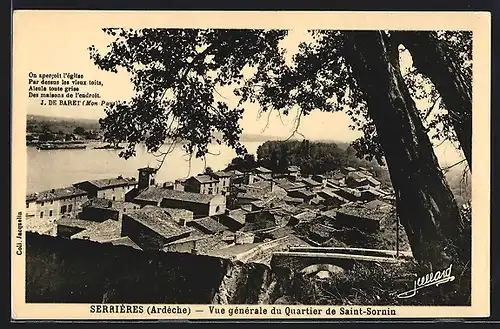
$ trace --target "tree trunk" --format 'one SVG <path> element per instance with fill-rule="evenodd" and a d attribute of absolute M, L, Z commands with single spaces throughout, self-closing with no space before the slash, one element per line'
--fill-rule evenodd
<path fill-rule="evenodd" d="M 416 107 L 405 84 L 399 68 L 399 57 L 397 48 L 390 47 L 382 31 L 346 32 L 345 55 L 347 63 L 350 65 L 359 87 L 363 93 L 369 113 L 375 124 L 378 136 L 382 145 L 396 195 L 397 212 L 406 231 L 415 258 L 422 263 L 436 269 L 444 268 L 457 254 L 453 253 L 460 242 L 463 225 L 454 197 L 440 169 L 430 141 L 425 131 Z"/>
<path fill-rule="evenodd" d="M 472 168 L 472 88 L 471 81 L 465 77 L 455 53 L 450 49 L 444 41 L 438 39 L 434 32 L 406 31 L 404 32 L 394 32 L 396 39 L 402 43 L 411 53 L 414 65 L 417 70 L 426 76 L 432 81 L 439 92 L 448 111 L 450 118 L 464 154 L 470 168 Z"/>

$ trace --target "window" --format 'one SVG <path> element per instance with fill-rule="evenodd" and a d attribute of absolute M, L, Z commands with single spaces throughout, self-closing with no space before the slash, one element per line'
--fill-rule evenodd
<path fill-rule="evenodd" d="M 60 211 L 63 215 L 67 210 L 67 206 L 65 204 L 64 206 L 62 206 Z"/>
<path fill-rule="evenodd" d="M 44 206 L 44 202 L 41 202 L 41 206 L 43 207 Z"/>
<path fill-rule="evenodd" d="M 49 217 L 52 217 L 53 213 L 53 212 L 51 209 L 49 212 Z"/>
<path fill-rule="evenodd" d="M 53 204 L 53 200 L 51 200 L 50 202 L 51 206 Z"/>
<path fill-rule="evenodd" d="M 40 218 L 43 218 L 44 212 L 42 212 L 44 211 L 40 212 Z"/>
<path fill-rule="evenodd" d="M 112 199 L 114 202 L 116 198 L 115 197 L 114 195 Z"/>
<path fill-rule="evenodd" d="M 219 212 L 220 210 L 220 206 L 217 206 L 216 208 L 216 212 Z"/>
<path fill-rule="evenodd" d="M 68 210 L 66 211 L 71 212 L 72 210 L 72 205 L 68 205 Z"/>
<path fill-rule="evenodd" d="M 29 208 L 29 203 L 26 203 L 26 208 Z"/>

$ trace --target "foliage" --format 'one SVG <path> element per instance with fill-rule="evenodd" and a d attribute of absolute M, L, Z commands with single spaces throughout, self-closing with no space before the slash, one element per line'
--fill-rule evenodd
<path fill-rule="evenodd" d="M 292 140 L 287 141 L 268 141 L 259 146 L 257 150 L 257 160 L 259 164 L 276 172 L 283 172 L 291 165 L 299 166 L 303 174 L 307 175 L 312 174 L 322 174 L 333 170 L 342 166 L 347 165 L 348 161 L 345 151 L 341 150 L 337 145 L 333 143 L 311 142 L 307 140 L 300 141 Z"/>
<path fill-rule="evenodd" d="M 219 143 L 224 143 L 234 148 L 240 156 L 246 151 L 239 139 L 241 129 L 238 124 L 246 102 L 258 102 L 263 113 L 276 109 L 287 115 L 292 112 L 296 113 L 297 131 L 301 117 L 315 110 L 330 112 L 343 111 L 350 115 L 353 122 L 350 128 L 362 131 L 364 135 L 353 143 L 357 156 L 383 163 L 383 151 L 378 140 L 375 127 L 367 113 L 363 95 L 352 76 L 351 70 L 343 55 L 344 36 L 341 31 L 323 30 L 310 31 L 313 41 L 300 44 L 291 64 L 286 62 L 280 43 L 288 33 L 284 30 L 142 29 L 138 30 L 107 28 L 102 30 L 115 39 L 102 56 L 94 46 L 89 47 L 91 58 L 100 69 L 113 72 L 123 69 L 129 72 L 137 95 L 129 102 L 116 102 L 106 109 L 107 117 L 100 122 L 104 132 L 105 140 L 111 142 L 126 142 L 128 146 L 120 155 L 126 158 L 135 155 L 135 145 L 144 141 L 150 151 L 157 151 L 166 140 L 174 141 L 185 140 L 184 149 L 197 157 L 203 157 L 208 151 L 208 144 L 214 139 Z M 456 140 L 449 124 L 449 117 L 434 86 L 413 67 L 402 67 L 406 83 L 414 99 L 427 99 L 432 107 L 422 109 L 422 118 L 429 118 L 430 109 L 439 108 L 428 123 L 428 128 L 434 130 L 433 138 Z M 456 53 L 467 76 L 471 75 L 471 33 L 464 31 L 441 31 L 436 34 L 441 42 L 446 43 L 450 50 Z M 218 89 L 230 86 L 240 101 L 234 109 L 218 94 Z M 222 137 L 216 136 L 214 132 L 222 132 Z"/>
<path fill-rule="evenodd" d="M 311 277 L 296 275 L 293 288 L 291 294 L 296 291 L 301 293 L 292 296 L 301 303 L 311 305 L 388 305 L 393 306 L 418 305 L 423 306 L 427 305 L 438 306 L 463 306 L 470 305 L 471 281 L 470 263 L 457 263 L 452 265 L 452 275 L 455 276 L 455 280 L 439 286 L 432 286 L 419 290 L 414 297 L 406 299 L 397 299 L 397 294 L 413 288 L 413 280 L 429 272 L 412 261 L 392 264 L 388 263 L 382 265 L 377 263 L 369 264 L 355 263 L 352 269 L 341 274 L 337 274 L 332 279 L 321 280 Z"/>
<path fill-rule="evenodd" d="M 258 165 L 254 155 L 252 154 L 244 154 L 246 155 L 236 157 L 232 159 L 231 163 L 227 166 L 226 170 L 238 170 L 244 172 L 246 172 L 256 168 Z"/>
<path fill-rule="evenodd" d="M 215 140 L 218 144 L 224 143 L 235 149 L 238 154 L 244 154 L 246 150 L 239 140 L 241 129 L 238 123 L 242 116 L 243 107 L 231 108 L 224 98 L 216 98 L 217 89 L 240 82 L 244 77 L 242 70 L 246 67 L 256 67 L 267 72 L 282 61 L 282 51 L 278 47 L 278 43 L 287 33 L 286 31 L 272 30 L 156 29 L 145 29 L 135 30 L 108 28 L 103 31 L 116 39 L 109 46 L 109 51 L 102 56 L 93 45 L 89 48 L 91 57 L 99 68 L 116 73 L 120 67 L 130 73 L 136 94 L 130 102 L 116 102 L 106 109 L 107 116 L 100 121 L 106 142 L 125 142 L 128 146 L 119 155 L 128 158 L 135 155 L 135 146 L 143 141 L 150 151 L 157 152 L 166 140 L 178 141 L 184 140 L 183 148 L 190 154 L 200 157 L 204 157 L 216 132 L 222 133 L 222 137 Z"/>

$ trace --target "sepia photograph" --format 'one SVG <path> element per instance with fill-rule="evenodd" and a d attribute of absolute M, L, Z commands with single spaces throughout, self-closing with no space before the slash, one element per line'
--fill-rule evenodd
<path fill-rule="evenodd" d="M 22 129 L 20 172 L 25 186 L 23 209 L 14 208 L 17 253 L 24 260 L 23 270 L 15 279 L 24 285 L 23 304 L 89 304 L 88 313 L 142 313 L 146 304 L 162 305 L 146 313 L 165 313 L 166 305 L 250 305 L 250 314 L 267 315 L 257 305 L 289 306 L 286 316 L 317 314 L 304 306 L 335 306 L 336 316 L 395 316 L 397 306 L 439 306 L 472 307 L 472 279 L 488 281 L 489 272 L 476 267 L 475 253 L 489 255 L 489 246 L 472 249 L 476 239 L 488 234 L 489 207 L 473 219 L 481 181 L 472 187 L 472 159 L 484 175 L 485 160 L 476 148 L 489 145 L 472 126 L 479 110 L 487 119 L 489 99 L 480 107 L 473 105 L 473 79 L 478 61 L 474 48 L 479 41 L 472 28 L 347 28 L 307 25 L 267 27 L 221 27 L 216 24 L 201 27 L 157 26 L 130 24 L 97 19 L 97 13 L 20 13 L 14 35 L 15 116 Z M 213 307 L 204 309 L 205 316 L 217 315 Z M 475 221 L 484 222 L 480 232 Z"/>

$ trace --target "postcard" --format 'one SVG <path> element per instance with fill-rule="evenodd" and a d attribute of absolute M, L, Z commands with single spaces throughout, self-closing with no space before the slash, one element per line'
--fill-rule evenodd
<path fill-rule="evenodd" d="M 485 12 L 374 12 L 114 11 L 20 10 L 13 13 L 12 194 L 12 320 L 304 319 L 467 318 L 489 316 L 490 220 L 490 14 Z"/>

